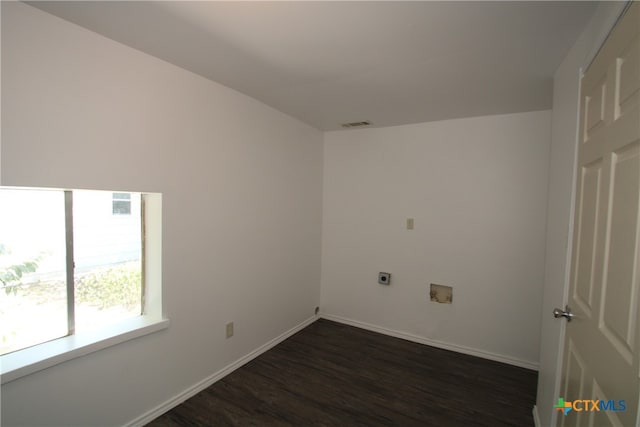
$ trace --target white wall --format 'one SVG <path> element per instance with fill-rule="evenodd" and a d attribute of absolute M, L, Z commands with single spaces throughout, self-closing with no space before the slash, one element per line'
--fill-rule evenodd
<path fill-rule="evenodd" d="M 554 94 L 552 116 L 552 139 L 550 156 L 548 202 L 545 276 L 541 317 L 541 336 L 540 363 L 536 412 L 541 426 L 555 425 L 558 412 L 553 407 L 559 396 L 559 372 L 561 364 L 562 348 L 566 322 L 554 319 L 551 313 L 555 307 L 563 307 L 566 302 L 569 268 L 573 201 L 579 101 L 579 91 L 581 68 L 588 65 L 618 16 L 625 3 L 605 2 L 600 5 L 589 24 L 568 53 L 554 75 Z"/>
<path fill-rule="evenodd" d="M 0 185 L 2 185 L 2 124 L 2 114 L 1 112 L 2 108 L 0 104 Z M 2 81 L 2 62 L 1 47 L 0 50 L 0 81 Z M 0 84 L 0 101 L 2 98 L 2 84 Z M 1 24 L 2 18 L 2 7 L 0 7 L 0 22 Z M 0 31 L 2 26 L 0 23 Z M 1 406 L 0 408 L 0 416 L 1 414 Z"/>
<path fill-rule="evenodd" d="M 396 332 L 426 342 L 434 341 L 505 361 L 531 367 L 537 367 L 544 258 L 546 197 L 550 130 L 550 111 L 462 119 L 395 127 L 325 133 L 325 147 L 322 286 L 322 314 Z M 453 305 L 429 302 L 429 283 L 453 286 Z M 377 274 L 380 270 L 392 273 L 391 287 L 377 284 Z M 405 222 L 408 217 L 415 218 L 415 231 L 406 231 Z"/>
<path fill-rule="evenodd" d="M 171 321 L 169 329 L 73 360 L 2 385 L 2 425 L 123 425 L 311 317 L 319 302 L 322 181 L 322 134 L 313 128 L 234 91 L 47 14 L 22 3 L 2 1 L 2 185 L 61 187 L 163 192 L 163 271 L 164 311 Z M 235 337 L 224 340 L 224 324 L 235 321 Z"/>

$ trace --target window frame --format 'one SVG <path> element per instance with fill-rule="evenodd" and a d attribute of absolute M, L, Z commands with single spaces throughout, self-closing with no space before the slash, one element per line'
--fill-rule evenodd
<path fill-rule="evenodd" d="M 0 384 L 4 384 L 24 376 L 114 345 L 168 328 L 170 321 L 163 316 L 162 301 L 162 193 L 141 192 L 142 202 L 143 239 L 142 252 L 142 315 L 117 322 L 97 330 L 75 333 L 0 356 Z M 1 188 L 24 190 L 35 189 L 65 191 L 65 197 L 74 190 L 63 190 L 47 188 L 8 187 L 3 185 Z M 67 262 L 67 275 L 74 272 Z M 72 217 L 65 215 L 65 222 L 72 221 Z M 73 279 L 70 283 L 67 277 L 67 286 L 73 287 Z M 65 209 L 71 209 L 70 203 L 65 203 Z M 70 239 L 68 225 L 66 238 Z"/>

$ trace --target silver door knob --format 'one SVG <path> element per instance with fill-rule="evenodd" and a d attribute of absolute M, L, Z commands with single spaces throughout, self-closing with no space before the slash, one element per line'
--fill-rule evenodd
<path fill-rule="evenodd" d="M 554 317 L 556 318 L 565 317 L 569 323 L 572 319 L 574 315 L 571 311 L 568 305 L 566 305 L 564 310 L 557 308 L 554 309 L 553 312 Z"/>

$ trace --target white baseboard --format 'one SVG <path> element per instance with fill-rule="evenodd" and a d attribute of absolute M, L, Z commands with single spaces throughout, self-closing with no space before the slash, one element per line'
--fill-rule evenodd
<path fill-rule="evenodd" d="M 163 403 L 126 424 L 127 427 L 133 427 L 142 426 L 148 423 L 216 382 L 272 348 L 317 320 L 319 316 L 312 316 L 301 323 L 259 347 L 253 351 L 199 382 L 195 384 Z"/>
<path fill-rule="evenodd" d="M 321 313 L 319 317 L 329 320 L 368 330 L 418 343 L 456 352 L 466 354 L 504 363 L 537 371 L 539 368 L 539 364 L 535 362 L 519 359 L 486 351 L 426 338 L 419 336 L 374 325 L 367 323 L 329 314 Z"/>
<path fill-rule="evenodd" d="M 541 425 L 539 417 L 538 410 L 536 405 L 533 406 L 532 414 L 533 412 L 534 426 L 537 427 L 541 427 Z"/>

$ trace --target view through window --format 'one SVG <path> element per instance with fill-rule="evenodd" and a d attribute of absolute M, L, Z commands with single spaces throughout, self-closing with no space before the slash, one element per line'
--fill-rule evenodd
<path fill-rule="evenodd" d="M 130 214 L 114 215 L 113 192 L 76 190 L 71 191 L 0 188 L 0 355 L 81 331 L 86 331 L 141 315 L 143 310 L 143 195 L 139 193 L 116 193 L 129 203 Z"/>

